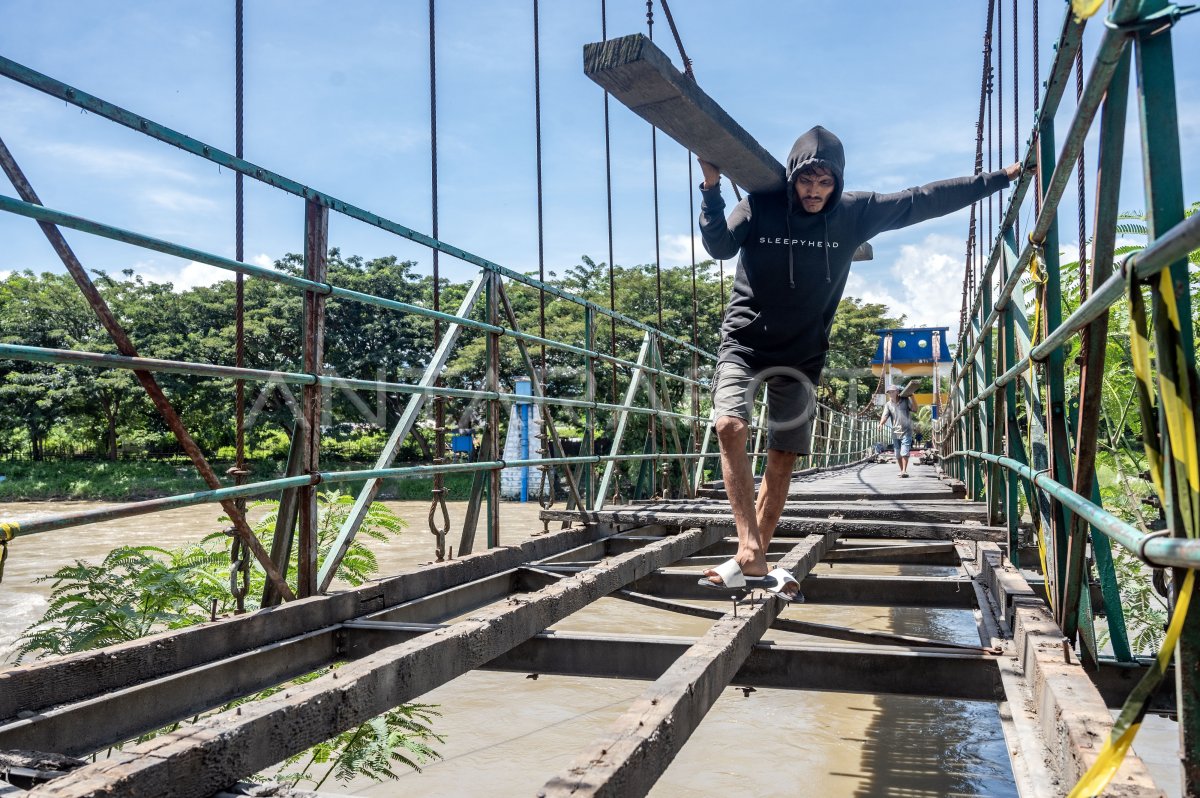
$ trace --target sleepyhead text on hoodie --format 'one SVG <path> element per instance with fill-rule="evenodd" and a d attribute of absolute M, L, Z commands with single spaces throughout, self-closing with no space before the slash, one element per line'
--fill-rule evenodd
<path fill-rule="evenodd" d="M 829 333 L 856 248 L 881 232 L 905 227 L 958 210 L 1010 184 L 1003 171 L 941 181 L 889 194 L 844 191 L 844 150 L 837 136 L 819 126 L 804 133 L 793 145 L 787 164 L 787 191 L 753 194 L 740 201 L 726 220 L 719 186 L 703 191 L 699 222 L 705 249 L 713 258 L 730 259 L 740 251 L 733 287 L 723 323 L 719 360 L 737 362 L 755 370 L 779 365 L 795 367 L 816 382 L 824 365 Z M 808 214 L 796 201 L 792 185 L 799 171 L 809 165 L 824 166 L 832 172 L 837 186 L 821 211 Z"/>

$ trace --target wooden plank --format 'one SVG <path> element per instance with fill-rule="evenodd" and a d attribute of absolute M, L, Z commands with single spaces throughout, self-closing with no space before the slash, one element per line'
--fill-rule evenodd
<path fill-rule="evenodd" d="M 612 796 L 622 798 L 646 795 L 751 653 L 753 647 L 779 613 L 782 601 L 772 600 L 722 618 L 654 683 L 618 721 L 613 733 L 579 755 L 564 773 L 550 780 L 539 794 L 550 798 L 554 796 Z M 779 563 L 802 580 L 832 544 L 835 535 L 809 536 Z"/>
<path fill-rule="evenodd" d="M 418 696 L 502 654 L 575 611 L 648 573 L 715 541 L 719 533 L 696 529 L 627 554 L 532 594 L 511 597 L 507 602 L 482 610 L 447 628 L 382 650 L 306 684 L 208 718 L 89 765 L 46 786 L 44 794 L 58 796 L 120 795 L 173 796 L 203 798 L 244 776 L 257 771 Z"/>
<path fill-rule="evenodd" d="M 781 191 L 785 187 L 783 166 L 759 144 L 690 78 L 676 70 L 669 58 L 644 35 L 635 34 L 584 45 L 584 73 L 633 112 L 703 159 L 717 165 L 730 180 L 751 192 Z"/>

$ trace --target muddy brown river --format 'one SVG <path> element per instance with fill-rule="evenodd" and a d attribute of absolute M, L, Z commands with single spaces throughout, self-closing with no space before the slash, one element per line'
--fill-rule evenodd
<path fill-rule="evenodd" d="M 782 794 L 821 796 L 1017 796 L 995 703 L 859 694 L 761 689 L 748 693 L 728 688 L 657 784 L 651 796 L 762 796 Z M 439 707 L 434 727 L 446 740 L 436 747 L 442 758 L 424 764 L 422 771 L 401 771 L 398 782 L 337 784 L 330 778 L 321 790 L 363 796 L 530 796 L 567 766 L 577 753 L 606 733 L 646 686 L 642 682 L 476 671 L 457 678 L 419 699 Z M 221 527 L 219 506 L 200 506 L 17 539 L 11 546 L 0 596 L 0 659 L 9 656 L 15 638 L 45 611 L 50 584 L 34 580 L 76 560 L 98 561 L 115 545 L 147 544 L 170 547 L 188 544 Z M 960 610 L 799 605 L 786 609 L 790 617 L 973 643 L 979 642 L 971 613 Z M 566 631 L 696 637 L 708 627 L 703 620 L 605 598 L 554 627 Z M 385 503 L 410 525 L 398 540 L 374 546 L 383 575 L 417 568 L 433 559 L 433 539 L 426 530 L 427 502 Z M 1179 795 L 1174 723 L 1150 718 L 1135 744 L 1168 794 Z M 543 530 L 536 503 L 503 505 L 501 544 L 517 543 Z M 93 502 L 0 503 L 0 520 L 20 520 L 104 506 Z M 938 567 L 838 565 L 843 573 L 900 574 L 952 572 Z M 450 503 L 451 529 L 460 529 L 465 503 Z M 769 639 L 800 641 L 801 636 L 770 631 Z"/>

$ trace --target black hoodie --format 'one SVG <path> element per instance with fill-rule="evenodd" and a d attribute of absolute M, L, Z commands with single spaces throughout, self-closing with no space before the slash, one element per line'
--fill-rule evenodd
<path fill-rule="evenodd" d="M 719 186 L 701 192 L 700 228 L 705 249 L 714 258 L 729 259 L 741 251 L 723 327 L 718 360 L 738 362 L 751 369 L 791 365 L 816 383 L 824 365 L 829 331 L 844 289 L 855 248 L 881 232 L 905 227 L 958 210 L 1010 184 L 1003 171 L 941 181 L 894 193 L 844 192 L 844 150 L 837 136 L 818 125 L 797 138 L 787 161 L 787 191 L 751 194 L 741 201 L 726 220 Z M 827 167 L 835 178 L 835 189 L 821 211 L 809 214 L 796 201 L 792 186 L 799 170 L 811 164 Z"/>

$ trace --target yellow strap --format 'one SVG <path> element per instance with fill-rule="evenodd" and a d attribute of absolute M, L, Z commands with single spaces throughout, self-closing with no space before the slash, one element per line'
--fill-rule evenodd
<path fill-rule="evenodd" d="M 1094 15 L 1101 7 L 1104 3 L 1104 0 L 1072 0 L 1071 5 L 1076 22 L 1080 22 Z"/>
<path fill-rule="evenodd" d="M 1039 335 L 1043 305 L 1042 286 L 1046 284 L 1049 276 L 1042 270 L 1039 255 L 1041 248 L 1035 244 L 1030 256 L 1029 267 L 1029 280 L 1039 288 L 1035 288 L 1034 313 L 1030 330 L 1030 351 L 1037 344 Z M 1042 573 L 1047 575 L 1043 587 L 1048 604 L 1053 612 L 1054 606 L 1054 597 L 1051 589 L 1052 581 L 1047 565 L 1046 546 L 1040 509 L 1031 507 L 1030 512 L 1037 534 L 1038 550 Z M 1032 440 L 1033 434 L 1034 413 L 1031 407 L 1027 413 L 1027 439 Z M 1034 364 L 1030 363 L 1030 369 L 1034 369 Z M 1035 488 L 1032 495 L 1037 496 Z"/>
<path fill-rule="evenodd" d="M 1140 722 L 1131 724 L 1116 740 L 1110 735 L 1093 764 L 1071 791 L 1067 798 L 1093 798 L 1103 791 L 1119 767 L 1140 727 Z M 1164 671 L 1180 636 L 1192 595 L 1195 571 L 1188 570 L 1163 644 L 1157 657 L 1159 667 Z"/>
<path fill-rule="evenodd" d="M 10 522 L 6 523 L 0 523 L 0 541 L 5 542 L 13 540 L 19 531 L 19 524 L 15 522 Z"/>

